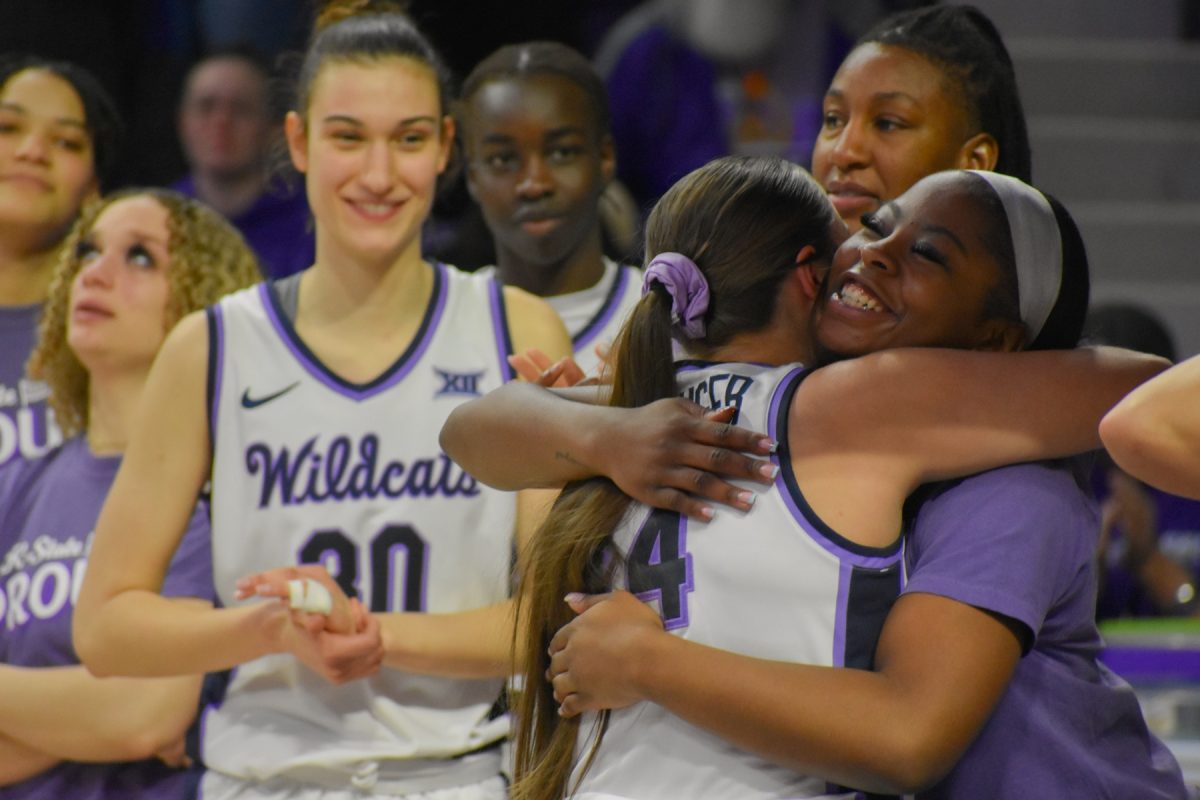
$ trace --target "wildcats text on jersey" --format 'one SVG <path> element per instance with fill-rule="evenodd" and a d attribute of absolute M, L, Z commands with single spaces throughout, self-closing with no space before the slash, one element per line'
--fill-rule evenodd
<path fill-rule="evenodd" d="M 356 449 L 350 436 L 334 437 L 322 451 L 318 443 L 319 436 L 311 437 L 293 453 L 285 445 L 275 452 L 269 444 L 258 442 L 250 445 L 245 452 L 246 469 L 251 476 L 261 476 L 258 508 L 269 507 L 278 490 L 278 502 L 285 506 L 352 499 L 444 497 L 474 497 L 480 493 L 477 481 L 441 452 L 431 458 L 417 458 L 406 463 L 398 460 L 379 463 L 379 437 L 373 433 L 360 437 Z"/>

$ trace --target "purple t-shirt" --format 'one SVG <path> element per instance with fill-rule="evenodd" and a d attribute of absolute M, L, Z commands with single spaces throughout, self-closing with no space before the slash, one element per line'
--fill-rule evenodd
<path fill-rule="evenodd" d="M 40 458 L 61 442 L 61 435 L 45 402 L 49 390 L 43 382 L 29 380 L 24 377 L 26 363 L 35 343 L 41 305 L 26 306 L 0 306 L 0 467 L 13 461 L 27 461 Z"/>
<path fill-rule="evenodd" d="M 1033 464 L 1003 468 L 969 478 L 923 505 L 907 543 L 908 583 L 903 591 L 936 594 L 1009 617 L 1026 628 L 1032 645 L 1020 660 L 1004 695 L 979 735 L 949 775 L 919 798 L 1055 798 L 1174 799 L 1187 797 L 1178 764 L 1165 746 L 1148 731 L 1132 688 L 1096 660 L 1102 643 L 1093 621 L 1096 595 L 1095 552 L 1099 524 L 1095 506 L 1077 487 L 1069 472 Z"/>
<path fill-rule="evenodd" d="M 310 222 L 311 215 L 303 187 L 287 188 L 273 184 L 249 209 L 229 221 L 239 230 L 258 258 L 264 275 L 268 278 L 277 279 L 302 271 L 312 265 L 315 257 L 315 238 Z M 189 197 L 197 198 L 193 177 L 189 176 L 174 184 L 173 189 Z"/>
<path fill-rule="evenodd" d="M 14 462 L 0 469 L 0 662 L 16 666 L 47 667 L 79 664 L 71 639 L 71 618 L 98 514 L 119 467 L 120 458 L 92 456 L 84 439 L 78 436 L 37 462 Z M 34 778 L 0 790 L 2 800 L 37 798 L 110 799 L 135 797 L 166 798 L 184 797 L 194 777 L 154 760 L 122 764 L 89 764 L 64 762 Z M 208 516 L 201 503 L 196 510 L 168 570 L 163 587 L 163 595 L 213 599 Z"/>

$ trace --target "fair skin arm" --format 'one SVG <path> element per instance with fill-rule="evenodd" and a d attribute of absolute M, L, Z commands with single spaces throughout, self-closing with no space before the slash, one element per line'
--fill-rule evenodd
<path fill-rule="evenodd" d="M 378 627 L 348 637 L 325 632 L 314 634 L 293 621 L 287 609 L 280 603 L 255 603 L 239 607 L 215 609 L 163 597 L 158 593 L 167 566 L 189 519 L 208 468 L 207 412 L 205 407 L 208 340 L 204 315 L 196 312 L 179 323 L 166 340 L 153 366 L 142 400 L 139 418 L 115 481 L 97 524 L 95 541 L 74 616 L 74 642 L 81 659 L 94 674 L 141 677 L 187 675 L 222 670 L 271 653 L 290 652 L 330 680 L 339 682 L 373 672 L 371 636 L 378 642 Z"/>
<path fill-rule="evenodd" d="M 27 746 L 11 738 L 0 735 L 0 788 L 22 782 L 38 775 L 59 763 L 61 759 Z"/>
<path fill-rule="evenodd" d="M 95 678 L 82 665 L 33 669 L 0 665 L 0 734 L 56 759 L 84 762 L 120 762 L 149 758 L 182 739 L 196 712 L 202 676 L 151 679 L 137 678 Z"/>
<path fill-rule="evenodd" d="M 976 608 L 938 596 L 918 593 L 901 596 L 887 618 L 876 653 L 875 671 L 844 669 L 762 660 L 711 648 L 665 633 L 655 612 L 626 592 L 571 601 L 580 615 L 558 633 L 551 644 L 553 685 L 564 715 L 625 706 L 645 699 L 728 741 L 802 773 L 816 774 L 838 783 L 880 793 L 909 793 L 933 783 L 955 763 L 980 729 L 1004 691 L 1022 652 L 1019 638 L 1003 620 Z"/>
<path fill-rule="evenodd" d="M 1196 401 L 1200 378 L 1200 357 L 1193 357 L 1169 370 L 1131 393 L 1101 421 L 1100 434 L 1106 448 L 1120 467 L 1130 474 L 1165 491 L 1200 500 L 1200 405 Z"/>

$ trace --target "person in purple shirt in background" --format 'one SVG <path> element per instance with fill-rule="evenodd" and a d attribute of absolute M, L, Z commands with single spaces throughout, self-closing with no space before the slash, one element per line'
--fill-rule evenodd
<path fill-rule="evenodd" d="M 271 70 L 254 51 L 246 48 L 228 48 L 213 52 L 197 63 L 188 73 L 178 115 L 179 138 L 191 173 L 171 187 L 187 196 L 197 198 L 225 216 L 237 227 L 257 255 L 265 277 L 282 278 L 308 268 L 314 260 L 314 236 L 307 200 L 300 180 L 289 181 L 272 173 L 271 150 L 279 135 L 282 116 L 274 113 L 270 96 Z"/>
<path fill-rule="evenodd" d="M 25 363 L 34 344 L 38 319 L 54 269 L 58 249 L 85 202 L 97 196 L 113 177 L 121 135 L 121 123 L 112 101 L 92 75 L 72 63 L 46 61 L 32 56 L 0 57 L 0 465 L 39 458 L 61 442 L 61 436 L 45 404 L 46 386 L 25 376 Z"/>
<path fill-rule="evenodd" d="M 202 675 L 168 679 L 98 679 L 80 665 L 71 642 L 72 607 L 86 567 L 94 524 L 116 473 L 149 368 L 168 330 L 184 315 L 258 279 L 253 255 L 233 227 L 198 203 L 162 189 L 118 193 L 87 209 L 67 241 L 51 287 L 30 369 L 50 385 L 50 404 L 69 440 L 39 461 L 15 461 L 0 468 L 0 798 L 75 798 L 184 797 L 189 775 L 173 767 L 186 765 L 183 738 L 196 713 Z M 163 591 L 180 602 L 211 604 L 213 595 L 207 512 L 200 504 L 168 570 Z"/>

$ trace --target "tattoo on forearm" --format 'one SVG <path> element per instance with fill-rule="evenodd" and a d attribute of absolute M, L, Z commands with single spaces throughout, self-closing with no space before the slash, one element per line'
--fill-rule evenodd
<path fill-rule="evenodd" d="M 555 459 L 566 461 L 573 464 L 582 465 L 581 462 L 577 461 L 568 451 L 555 451 Z"/>

